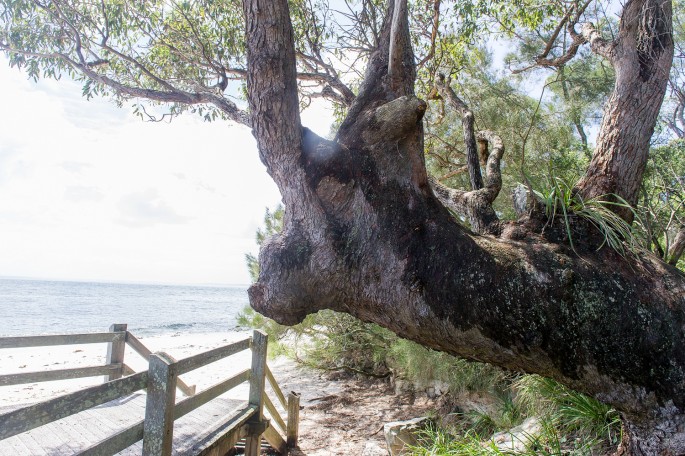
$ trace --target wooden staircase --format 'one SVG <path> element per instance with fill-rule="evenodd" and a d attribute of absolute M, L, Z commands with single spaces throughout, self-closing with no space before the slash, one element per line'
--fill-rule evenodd
<path fill-rule="evenodd" d="M 112 455 L 117 454 L 155 456 L 182 455 L 224 455 L 238 448 L 249 456 L 260 455 L 263 440 L 275 452 L 282 453 L 297 445 L 299 414 L 299 395 L 292 393 L 285 397 L 266 363 L 267 335 L 256 330 L 251 337 L 182 359 L 176 360 L 164 352 L 152 353 L 122 325 L 112 325 L 110 332 L 102 333 L 0 338 L 0 349 L 11 348 L 107 342 L 107 364 L 102 366 L 0 375 L 0 386 L 100 375 L 108 376 L 105 383 L 0 414 L 0 455 L 35 454 L 37 444 L 45 454 Z M 201 391 L 184 383 L 178 376 L 246 350 L 252 350 L 252 361 L 249 367 Z M 148 361 L 148 370 L 135 372 L 123 362 L 126 343 Z M 220 396 L 244 382 L 249 382 L 249 393 L 246 401 L 231 401 Z M 104 437 L 96 431 L 100 419 L 110 431 Z M 267 381 L 276 401 L 278 408 L 267 393 Z M 176 401 L 177 388 L 187 396 Z M 58 436 L 68 433 L 68 439 Z"/>

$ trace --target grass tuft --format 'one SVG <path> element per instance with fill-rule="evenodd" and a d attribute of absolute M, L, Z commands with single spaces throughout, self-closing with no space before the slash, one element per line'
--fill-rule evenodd
<path fill-rule="evenodd" d="M 549 224 L 553 222 L 558 215 L 562 216 L 565 229 L 571 247 L 575 250 L 571 218 L 574 215 L 587 221 L 597 229 L 603 236 L 603 241 L 597 250 L 607 246 L 624 256 L 628 253 L 636 253 L 639 245 L 630 224 L 617 214 L 614 209 L 629 209 L 637 219 L 637 215 L 632 207 L 626 200 L 615 194 L 609 194 L 587 199 L 574 192 L 572 186 L 559 177 L 551 177 L 549 189 L 545 191 L 533 191 L 538 198 L 544 205 Z"/>

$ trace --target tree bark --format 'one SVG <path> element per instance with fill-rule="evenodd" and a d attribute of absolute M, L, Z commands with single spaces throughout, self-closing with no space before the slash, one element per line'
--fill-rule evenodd
<path fill-rule="evenodd" d="M 328 141 L 299 126 L 294 75 L 294 56 L 286 0 L 244 0 L 248 28 L 249 96 L 252 119 L 262 158 L 281 191 L 286 204 L 285 231 L 262 244 L 259 279 L 249 290 L 251 305 L 259 312 L 284 324 L 296 324 L 309 314 L 325 308 L 349 313 L 365 321 L 375 322 L 425 346 L 470 359 L 491 363 L 511 370 L 542 374 L 613 405 L 624 414 L 627 436 L 639 446 L 626 444 L 625 454 L 685 454 L 685 431 L 682 426 L 685 396 L 685 277 L 679 271 L 651 256 L 623 258 L 612 250 L 576 247 L 581 257 L 562 244 L 554 244 L 529 231 L 515 240 L 474 235 L 459 225 L 432 192 L 423 158 L 423 116 L 427 104 L 413 95 L 412 55 L 409 41 L 393 39 L 403 32 L 402 20 L 391 25 L 393 5 L 391 1 L 378 50 L 370 59 L 364 83 L 334 141 Z M 390 56 L 401 56 L 401 70 L 388 75 Z M 608 147 L 610 163 L 625 163 L 614 156 L 625 149 Z M 653 440 L 647 424 L 664 429 L 662 437 Z M 614 169 L 597 157 L 595 166 L 612 173 Z M 584 190 L 592 191 L 594 177 L 587 176 Z M 643 444 L 651 453 L 634 449 Z M 637 131 L 643 126 L 621 130 Z M 596 170 L 597 180 L 605 175 Z"/>
<path fill-rule="evenodd" d="M 685 251 L 685 225 L 679 229 L 676 235 L 674 240 L 669 249 L 668 254 L 668 260 L 669 264 L 675 266 L 678 262 L 682 256 Z"/>
<path fill-rule="evenodd" d="M 617 40 L 608 44 L 591 28 L 585 26 L 583 33 L 594 51 L 608 58 L 615 70 L 616 78 L 614 90 L 607 102 L 594 154 L 585 176 L 576 187 L 585 199 L 612 194 L 617 195 L 632 205 L 636 205 L 640 185 L 648 155 L 650 142 L 667 86 L 673 56 L 672 17 L 671 0 L 630 0 L 624 7 Z M 618 213 L 627 220 L 632 221 L 633 213 L 628 209 L 618 209 Z"/>

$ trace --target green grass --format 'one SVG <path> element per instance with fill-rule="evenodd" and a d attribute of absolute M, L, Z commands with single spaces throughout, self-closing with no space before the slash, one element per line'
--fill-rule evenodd
<path fill-rule="evenodd" d="M 572 215 L 587 221 L 599 231 L 603 237 L 603 241 L 597 250 L 607 246 L 624 256 L 628 253 L 634 253 L 639 247 L 631 225 L 619 216 L 614 210 L 621 209 L 630 210 L 635 218 L 638 218 L 631 205 L 618 195 L 609 194 L 587 199 L 574 192 L 572 186 L 559 177 L 552 177 L 549 182 L 549 188 L 543 191 L 533 191 L 538 199 L 544 204 L 546 213 L 549 223 L 553 223 L 557 216 L 561 216 L 569 243 L 575 252 L 572 222 Z"/>

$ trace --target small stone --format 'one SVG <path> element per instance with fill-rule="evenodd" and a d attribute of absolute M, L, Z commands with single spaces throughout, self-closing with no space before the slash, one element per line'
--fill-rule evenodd
<path fill-rule="evenodd" d="M 408 453 L 410 446 L 414 446 L 418 444 L 417 438 L 417 434 L 428 426 L 431 421 L 429 417 L 420 417 L 411 420 L 394 422 L 388 423 L 384 425 L 384 432 L 389 452 L 391 456 L 396 456 Z"/>
<path fill-rule="evenodd" d="M 516 453 L 525 451 L 531 440 L 537 437 L 542 431 L 542 426 L 538 418 L 534 417 L 530 417 L 520 425 L 505 431 L 494 434 L 491 440 L 499 450 L 507 452 L 511 451 Z"/>

